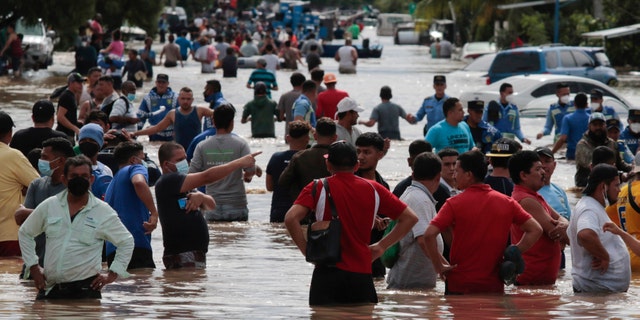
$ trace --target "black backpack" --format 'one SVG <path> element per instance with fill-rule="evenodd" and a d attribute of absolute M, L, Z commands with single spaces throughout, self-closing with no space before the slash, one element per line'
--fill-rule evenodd
<path fill-rule="evenodd" d="M 113 108 L 114 103 L 119 99 L 124 99 L 126 106 L 125 114 L 128 113 L 130 107 L 130 103 L 126 96 L 121 96 L 116 99 L 113 100 L 113 101 L 101 108 L 101 112 L 102 110 L 107 116 L 109 118 Z M 110 120 L 109 123 L 112 127 L 113 125 L 113 124 Z"/>

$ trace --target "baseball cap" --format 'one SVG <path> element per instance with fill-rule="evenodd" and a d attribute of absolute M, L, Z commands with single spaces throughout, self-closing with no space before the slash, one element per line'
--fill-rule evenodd
<path fill-rule="evenodd" d="M 446 84 L 446 77 L 443 75 L 435 75 L 433 79 L 433 83 L 436 84 Z"/>
<path fill-rule="evenodd" d="M 364 111 L 364 109 L 360 107 L 359 106 L 355 100 L 349 97 L 345 97 L 339 103 L 338 102 L 336 115 L 340 113 L 341 113 L 353 110 L 353 111 L 360 112 Z"/>
<path fill-rule="evenodd" d="M 628 119 L 631 120 L 636 121 L 640 121 L 640 109 L 630 109 L 628 115 Z"/>
<path fill-rule="evenodd" d="M 606 124 L 607 130 L 614 128 L 615 128 L 619 130 L 620 128 L 620 122 L 618 119 L 612 118 L 606 120 Z"/>
<path fill-rule="evenodd" d="M 11 131 L 14 126 L 15 128 L 15 125 L 10 115 L 3 111 L 0 111 L 0 134 L 5 134 Z"/>
<path fill-rule="evenodd" d="M 603 91 L 599 89 L 595 88 L 590 91 L 590 96 L 592 99 L 595 98 L 602 99 L 603 97 Z"/>
<path fill-rule="evenodd" d="M 582 193 L 587 195 L 592 194 L 595 190 L 598 184 L 602 182 L 607 180 L 612 179 L 618 176 L 618 172 L 617 168 L 608 164 L 602 163 L 595 166 L 591 171 L 589 175 L 587 185 L 584 189 Z"/>
<path fill-rule="evenodd" d="M 169 78 L 167 74 L 158 74 L 156 78 L 156 81 L 161 82 L 169 82 Z"/>
<path fill-rule="evenodd" d="M 337 79 L 335 74 L 333 73 L 326 73 L 323 77 L 323 81 L 326 85 L 328 83 L 333 83 L 337 82 Z"/>
<path fill-rule="evenodd" d="M 476 100 L 472 101 L 469 101 L 468 104 L 468 109 L 470 110 L 479 111 L 483 111 L 484 109 L 484 101 L 480 100 Z"/>
<path fill-rule="evenodd" d="M 324 156 L 332 165 L 340 167 L 354 167 L 357 162 L 357 155 L 355 147 L 346 141 L 344 140 L 340 140 L 331 144 L 328 149 L 328 153 Z"/>
<path fill-rule="evenodd" d="M 32 110 L 32 114 L 34 122 L 38 123 L 42 123 L 47 121 L 51 119 L 55 113 L 55 108 L 53 104 L 48 100 L 39 100 L 33 105 Z"/>
<path fill-rule="evenodd" d="M 85 81 L 87 79 L 78 73 L 72 73 L 68 75 L 67 79 L 67 83 L 75 82 L 79 82 L 81 83 Z"/>
<path fill-rule="evenodd" d="M 257 95 L 266 94 L 267 90 L 267 87 L 265 83 L 260 81 L 254 85 L 254 95 Z"/>
<path fill-rule="evenodd" d="M 534 150 L 534 152 L 536 152 L 540 157 L 540 155 L 548 157 L 554 159 L 554 155 L 552 151 L 549 148 L 545 147 L 539 147 Z"/>
<path fill-rule="evenodd" d="M 104 142 L 103 137 L 103 131 L 102 127 L 97 124 L 93 123 L 89 123 L 81 127 L 79 134 L 78 141 L 80 141 L 86 138 L 93 140 L 98 143 L 98 145 L 102 148 Z"/>
<path fill-rule="evenodd" d="M 605 117 L 602 113 L 598 112 L 595 112 L 591 114 L 589 118 L 589 124 L 593 122 L 594 121 L 599 121 L 606 122 L 606 118 Z"/>
<path fill-rule="evenodd" d="M 488 157 L 510 157 L 520 149 L 520 147 L 516 141 L 511 139 L 505 138 L 498 139 L 493 145 L 490 152 L 485 155 Z"/>

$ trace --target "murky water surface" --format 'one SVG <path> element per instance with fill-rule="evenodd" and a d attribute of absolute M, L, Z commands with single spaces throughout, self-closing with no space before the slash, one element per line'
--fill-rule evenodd
<path fill-rule="evenodd" d="M 433 291 L 387 291 L 384 281 L 376 282 L 380 303 L 374 306 L 329 308 L 312 308 L 308 306 L 308 291 L 312 269 L 291 241 L 282 225 L 268 223 L 271 194 L 265 191 L 265 181 L 263 176 L 247 184 L 249 193 L 250 221 L 245 223 L 215 223 L 209 225 L 211 240 L 205 270 L 166 271 L 162 267 L 162 235 L 159 227 L 153 234 L 152 242 L 157 269 L 136 271 L 131 278 L 119 280 L 103 289 L 103 300 L 96 302 L 71 301 L 61 302 L 43 302 L 34 300 L 36 292 L 31 282 L 18 280 L 21 263 L 20 259 L 0 259 L 0 318 L 207 318 L 211 319 L 228 318 L 328 318 L 332 319 L 403 318 L 631 318 L 640 314 L 640 277 L 635 276 L 628 293 L 604 295 L 573 294 L 571 285 L 571 261 L 554 286 L 509 288 L 503 296 L 488 295 L 443 297 L 444 286 L 441 281 Z M 386 84 L 393 88 L 393 101 L 403 106 L 407 112 L 415 113 L 426 95 L 433 94 L 432 79 L 435 73 L 448 73 L 462 67 L 463 63 L 444 60 L 431 60 L 426 47 L 392 45 L 391 38 L 381 38 L 385 48 L 381 59 L 359 59 L 357 75 L 338 75 L 338 88 L 345 90 L 366 109 L 360 116 L 366 119 L 378 101 L 379 88 Z M 45 71 L 27 72 L 25 79 L 13 80 L 6 77 L 0 78 L 0 108 L 12 114 L 18 129 L 31 126 L 30 107 L 36 99 L 47 97 L 54 88 L 64 83 L 64 75 L 73 68 L 72 54 L 56 54 L 55 64 Z M 407 140 L 393 143 L 378 169 L 392 187 L 411 173 L 406 162 L 408 144 L 414 139 L 422 138 L 422 124 L 412 126 L 402 122 L 402 136 Z M 183 68 L 154 67 L 154 73 L 168 73 L 173 90 L 189 85 L 196 93 L 196 104 L 205 105 L 201 94 L 206 80 L 214 78 L 220 79 L 222 75 L 200 75 L 200 65 L 189 60 Z M 277 124 L 277 139 L 250 139 L 250 124 L 240 125 L 237 114 L 235 132 L 248 139 L 252 149 L 265 152 L 258 158 L 258 164 L 265 168 L 271 154 L 288 148 L 283 142 L 284 124 Z M 239 109 L 252 98 L 252 91 L 244 87 L 251 70 L 240 68 L 237 79 L 221 79 L 225 97 Z M 454 96 L 483 84 L 482 80 L 449 77 L 447 94 Z M 568 189 L 573 186 L 574 164 L 560 160 L 553 181 Z M 522 119 L 525 134 L 532 139 L 544 124 L 544 119 Z M 281 90 L 274 93 L 274 100 L 291 88 L 289 81 L 290 72 L 279 71 L 277 77 Z M 620 88 L 635 105 L 640 105 L 640 96 L 635 88 Z M 337 72 L 337 62 L 323 58 L 323 68 L 329 72 Z M 156 160 L 158 144 L 145 143 L 149 155 Z M 525 148 L 551 144 L 551 139 L 546 137 Z M 154 85 L 149 81 L 138 93 L 138 100 Z M 575 195 L 570 193 L 571 202 L 576 203 Z M 376 128 L 360 128 L 370 132 Z"/>

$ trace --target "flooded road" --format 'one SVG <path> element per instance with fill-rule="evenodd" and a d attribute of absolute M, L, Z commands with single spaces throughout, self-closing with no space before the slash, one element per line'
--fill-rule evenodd
<path fill-rule="evenodd" d="M 209 225 L 211 240 L 205 270 L 163 270 L 162 265 L 162 236 L 160 227 L 151 235 L 157 269 L 136 271 L 131 278 L 121 279 L 103 289 L 103 299 L 98 302 L 43 302 L 34 300 L 36 293 L 32 283 L 18 279 L 21 263 L 19 259 L 0 259 L 0 318 L 198 318 L 221 319 L 313 318 L 320 319 L 373 318 L 562 318 L 628 318 L 637 316 L 640 305 L 640 278 L 635 274 L 629 293 L 602 295 L 573 294 L 571 285 L 571 261 L 554 286 L 540 287 L 508 287 L 504 296 L 489 295 L 443 297 L 444 285 L 440 280 L 435 289 L 426 291 L 401 291 L 387 290 L 384 281 L 376 282 L 380 303 L 374 306 L 329 308 L 312 308 L 308 306 L 308 292 L 312 269 L 291 241 L 282 225 L 269 223 L 270 193 L 265 190 L 264 176 L 247 184 L 250 213 L 248 222 L 230 223 L 214 223 Z M 407 112 L 415 113 L 425 96 L 433 94 L 432 80 L 435 73 L 448 73 L 462 67 L 463 63 L 446 60 L 431 60 L 426 47 L 410 46 L 392 46 L 392 38 L 381 38 L 385 48 L 381 59 L 359 59 L 357 75 L 338 75 L 338 88 L 346 91 L 366 109 L 360 116 L 367 120 L 373 107 L 379 103 L 379 88 L 388 84 L 393 90 L 393 101 L 404 107 Z M 73 54 L 57 54 L 55 64 L 48 70 L 29 73 L 21 81 L 0 77 L 0 108 L 10 113 L 16 122 L 16 130 L 31 126 L 31 106 L 35 100 L 47 97 L 54 88 L 64 84 L 64 75 L 72 69 Z M 205 105 L 201 94 L 206 80 L 214 78 L 221 80 L 223 95 L 239 109 L 252 98 L 252 91 L 244 87 L 251 70 L 240 68 L 237 79 L 222 79 L 221 74 L 201 76 L 199 64 L 189 60 L 183 68 L 154 67 L 154 73 L 168 73 L 173 91 L 188 86 L 195 90 L 196 104 Z M 378 170 L 392 187 L 411 173 L 406 163 L 408 145 L 412 140 L 421 138 L 424 121 L 417 125 L 402 124 L 401 133 L 405 141 L 394 142 L 386 157 L 380 161 Z M 264 169 L 272 153 L 288 149 L 283 141 L 284 123 L 276 124 L 276 139 L 250 139 L 250 124 L 239 124 L 240 114 L 236 115 L 235 132 L 248 140 L 252 150 L 263 150 L 257 162 Z M 534 141 L 527 149 L 550 144 L 552 138 L 532 139 L 543 126 L 544 118 L 522 119 L 525 135 Z M 574 164 L 560 159 L 553 181 L 567 189 L 573 186 Z M 474 81 L 449 77 L 447 94 L 457 97 L 461 92 L 483 84 L 482 80 Z M 291 89 L 289 78 L 291 72 L 279 71 L 277 77 L 281 90 L 273 93 L 274 99 Z M 635 88 L 621 88 L 621 92 L 636 105 L 640 105 L 640 96 Z M 149 156 L 156 161 L 158 144 L 153 144 L 142 138 Z M 323 58 L 323 68 L 328 72 L 337 72 L 337 62 Z M 137 94 L 136 105 L 154 83 L 148 81 Z M 375 128 L 360 127 L 364 131 L 375 131 Z M 571 200 L 575 204 L 575 195 L 570 194 Z"/>

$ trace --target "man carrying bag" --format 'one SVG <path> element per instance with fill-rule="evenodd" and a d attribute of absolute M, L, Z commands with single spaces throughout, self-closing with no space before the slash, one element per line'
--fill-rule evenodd
<path fill-rule="evenodd" d="M 404 236 L 418 220 L 415 213 L 380 184 L 357 177 L 352 173 L 359 169 L 355 147 L 343 141 L 338 141 L 330 145 L 327 157 L 327 167 L 332 176 L 322 181 L 309 183 L 302 191 L 285 217 L 285 224 L 293 240 L 304 255 L 310 255 L 307 249 L 307 243 L 300 223 L 312 210 L 316 210 L 315 217 L 317 221 L 331 221 L 336 215 L 340 222 L 340 260 L 334 264 L 315 263 L 310 289 L 309 305 L 357 304 L 374 303 L 378 301 L 371 273 L 371 262 L 381 256 L 385 250 Z M 391 232 L 377 243 L 369 245 L 370 235 L 377 209 L 384 213 L 389 217 L 397 220 L 397 225 Z M 324 226 L 311 224 L 312 231 L 329 228 L 326 222 Z M 330 200 L 334 203 L 336 214 L 332 214 Z M 331 188 L 325 189 L 324 182 Z"/>

